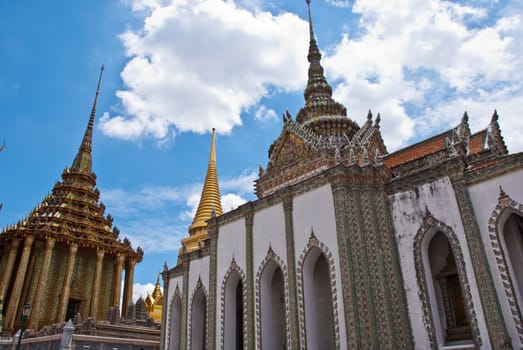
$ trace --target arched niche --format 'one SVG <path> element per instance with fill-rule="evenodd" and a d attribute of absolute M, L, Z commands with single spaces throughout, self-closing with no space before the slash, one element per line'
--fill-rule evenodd
<path fill-rule="evenodd" d="M 474 309 L 462 251 L 455 233 L 450 227 L 436 220 L 428 211 L 414 241 L 414 256 L 416 267 L 417 280 L 420 291 L 419 295 L 424 315 L 424 322 L 427 332 L 431 349 L 437 349 L 441 347 L 450 345 L 473 344 L 476 348 L 482 345 Z"/>
<path fill-rule="evenodd" d="M 182 305 L 181 294 L 177 285 L 171 302 L 170 313 L 170 322 L 169 343 L 168 350 L 180 350 L 181 326 L 181 321 Z"/>
<path fill-rule="evenodd" d="M 257 287 L 256 294 L 257 326 L 257 348 L 262 349 L 281 349 L 288 348 L 290 343 L 290 337 L 288 325 L 289 312 L 287 299 L 288 295 L 287 272 L 282 259 L 277 256 L 269 246 L 269 250 L 258 271 L 256 278 L 256 283 Z"/>
<path fill-rule="evenodd" d="M 246 297 L 245 288 L 246 282 L 245 275 L 242 269 L 238 266 L 233 258 L 231 265 L 224 278 L 222 285 L 222 308 L 221 313 L 222 317 L 221 321 L 222 327 L 222 349 L 242 349 L 245 347 L 246 321 L 245 315 L 246 309 Z"/>
<path fill-rule="evenodd" d="M 521 312 L 523 305 L 523 229 L 523 204 L 519 203 L 514 200 L 500 187 L 500 193 L 497 205 L 493 211 L 489 220 L 489 235 L 493 252 L 495 256 L 495 264 L 503 282 L 503 287 L 514 322 L 517 330 L 520 343 L 523 343 L 523 320 Z"/>
<path fill-rule="evenodd" d="M 191 314 L 190 341 L 191 339 L 190 348 L 193 350 L 207 350 L 207 296 L 200 279 L 193 295 L 191 306 Z"/>

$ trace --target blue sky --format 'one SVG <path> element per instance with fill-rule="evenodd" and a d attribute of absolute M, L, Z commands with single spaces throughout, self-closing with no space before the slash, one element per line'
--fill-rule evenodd
<path fill-rule="evenodd" d="M 180 238 L 185 237 L 198 201 L 207 165 L 211 128 L 217 128 L 217 161 L 224 211 L 255 198 L 252 187 L 259 165 L 266 166 L 268 148 L 281 131 L 281 114 L 287 110 L 294 116 L 302 105 L 307 69 L 308 28 L 305 0 L 229 0 L 118 0 L 58 1 L 1 0 L 0 4 L 0 139 L 8 142 L 0 157 L 1 228 L 26 216 L 50 191 L 64 168 L 71 165 L 85 129 L 94 96 L 100 65 L 105 65 L 93 142 L 93 166 L 105 205 L 123 235 L 144 248 L 146 256 L 135 272 L 136 291 L 143 295 L 165 263 L 174 267 Z M 312 17 L 326 72 L 337 100 L 346 106 L 350 117 L 362 125 L 369 109 L 382 115 L 381 131 L 390 152 L 458 124 L 464 111 L 468 111 L 473 132 L 486 127 L 496 107 L 505 140 L 511 152 L 523 151 L 521 107 L 523 103 L 523 5 L 518 1 L 476 1 L 404 0 L 386 3 L 376 0 L 312 0 Z"/>

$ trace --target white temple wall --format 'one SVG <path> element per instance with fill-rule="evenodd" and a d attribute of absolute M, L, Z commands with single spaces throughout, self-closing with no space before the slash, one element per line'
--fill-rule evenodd
<path fill-rule="evenodd" d="M 308 244 L 312 229 L 317 239 L 327 247 L 332 254 L 335 265 L 335 282 L 338 304 L 337 302 L 338 318 L 337 316 L 340 344 L 340 348 L 346 348 L 346 330 L 344 322 L 344 307 L 342 302 L 342 289 L 339 259 L 334 206 L 332 191 L 330 185 L 326 185 L 300 195 L 294 199 L 293 206 L 294 241 L 295 247 L 296 267 L 299 266 L 300 257 Z M 301 275 L 297 274 L 295 278 L 302 279 Z"/>
<path fill-rule="evenodd" d="M 209 268 L 210 256 L 205 256 L 200 259 L 191 260 L 189 270 L 188 288 L 189 298 L 189 309 L 190 305 L 191 299 L 197 285 L 198 279 L 200 279 L 204 288 L 207 294 L 209 290 Z"/>
<path fill-rule="evenodd" d="M 216 293 L 216 344 L 215 348 L 221 348 L 222 321 L 223 299 L 223 285 L 224 279 L 231 265 L 232 257 L 241 270 L 245 275 L 247 273 L 246 256 L 246 240 L 245 219 L 242 218 L 238 220 L 219 227 L 217 247 L 217 279 L 216 284 L 217 288 Z M 248 305 L 248 307 L 254 307 L 254 305 Z M 243 288 L 246 288 L 244 283 Z"/>
<path fill-rule="evenodd" d="M 521 348 L 523 344 L 520 343 L 519 338 L 506 293 L 493 250 L 489 232 L 489 221 L 497 205 L 501 186 L 505 192 L 510 198 L 519 203 L 523 203 L 523 169 L 473 185 L 469 187 L 469 191 L 470 197 L 478 224 L 496 288 L 500 302 L 500 306 L 502 310 L 509 335 L 513 342 L 514 348 Z"/>
<path fill-rule="evenodd" d="M 261 263 L 266 256 L 270 244 L 275 254 L 286 262 L 286 258 L 285 222 L 283 204 L 279 202 L 279 204 L 255 212 L 253 223 L 253 273 L 256 274 L 259 268 Z"/>
<path fill-rule="evenodd" d="M 424 321 L 423 307 L 419 295 L 420 290 L 417 280 L 414 256 L 414 240 L 423 222 L 427 207 L 434 218 L 450 227 L 457 237 L 463 256 L 468 281 L 471 291 L 472 299 L 482 341 L 482 349 L 491 349 L 477 286 L 459 209 L 452 185 L 448 176 L 429 183 L 425 184 L 414 189 L 389 196 L 391 206 L 392 216 L 400 258 L 400 262 L 404 280 L 410 319 L 416 348 L 420 349 L 429 348 L 429 338 L 426 330 Z M 440 321 L 436 319 L 432 321 L 436 329 Z M 437 310 L 437 305 L 432 305 L 434 299 L 430 299 L 433 310 Z M 438 341 L 442 340 L 440 334 Z"/>
<path fill-rule="evenodd" d="M 256 278 L 258 272 L 262 263 L 266 256 L 270 245 L 277 256 L 283 261 L 287 261 L 286 251 L 285 228 L 285 224 L 283 203 L 278 204 L 255 212 L 253 220 L 253 265 L 254 289 L 258 288 Z M 255 322 L 255 333 L 259 334 L 260 331 L 258 322 Z M 255 319 L 257 320 L 261 317 L 258 313 L 259 309 L 255 307 Z"/>

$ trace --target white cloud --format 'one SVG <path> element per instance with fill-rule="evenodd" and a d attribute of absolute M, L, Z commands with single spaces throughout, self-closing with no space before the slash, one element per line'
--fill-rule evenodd
<path fill-rule="evenodd" d="M 342 8 L 346 8 L 350 6 L 350 4 L 349 0 L 326 0 L 326 3 L 336 7 Z"/>
<path fill-rule="evenodd" d="M 264 121 L 270 121 L 278 119 L 278 117 L 276 113 L 273 109 L 267 109 L 267 107 L 263 105 L 262 105 L 256 110 L 255 115 L 255 119 L 263 122 Z"/>
<path fill-rule="evenodd" d="M 257 172 L 253 171 L 243 171 L 238 177 L 232 178 L 226 178 L 220 181 L 220 186 L 221 190 L 229 191 L 233 191 L 239 194 L 252 194 L 254 191 L 254 182 L 258 177 Z"/>
<path fill-rule="evenodd" d="M 127 236 L 135 248 L 139 246 L 147 253 L 177 251 L 180 246 L 180 240 L 187 236 L 188 228 L 194 216 L 199 203 L 203 183 L 194 183 L 176 187 L 164 186 L 145 186 L 134 192 L 126 191 L 122 189 L 102 189 L 102 201 L 107 205 L 107 212 L 114 216 L 114 225 L 120 229 L 120 240 Z M 245 197 L 253 194 L 253 182 L 257 175 L 252 171 L 244 171 L 238 177 L 220 179 L 220 187 L 224 194 L 221 198 L 223 211 L 226 212 L 246 202 Z"/>
<path fill-rule="evenodd" d="M 100 123 L 101 131 L 110 136 L 125 139 L 135 139 L 146 136 L 162 139 L 171 137 L 175 130 L 182 132 L 189 131 L 204 133 L 214 126 L 220 133 L 229 133 L 233 127 L 242 124 L 240 114 L 252 106 L 256 105 L 266 93 L 269 86 L 285 90 L 294 90 L 304 85 L 308 63 L 304 60 L 307 50 L 307 23 L 293 14 L 283 13 L 276 16 L 260 10 L 249 11 L 231 1 L 213 0 L 187 0 L 173 1 L 169 4 L 151 0 L 132 1 L 133 10 L 150 10 L 141 30 L 124 32 L 120 37 L 130 58 L 121 75 L 126 88 L 117 92 L 123 106 L 122 116 L 105 114 Z M 256 2 L 248 1 L 242 5 L 253 8 Z M 304 36 L 302 41 L 296 36 Z"/>
<path fill-rule="evenodd" d="M 146 298 L 148 294 L 152 294 L 155 288 L 155 285 L 151 283 L 142 284 L 138 283 L 134 283 L 133 286 L 133 302 L 136 302 L 141 296 L 144 300 Z M 163 294 L 163 288 L 161 288 L 162 292 Z M 153 278 L 156 279 L 156 277 Z"/>
<path fill-rule="evenodd" d="M 471 114 L 471 126 L 474 130 L 485 127 L 494 108 L 501 112 L 501 124 L 518 125 L 517 108 L 506 108 L 520 104 L 523 89 L 521 67 L 523 63 L 521 43 L 523 36 L 522 16 L 518 13 L 486 22 L 489 15 L 487 7 L 461 5 L 451 2 L 436 0 L 425 1 L 405 0 L 399 2 L 384 2 L 377 0 L 355 1 L 352 11 L 361 15 L 359 24 L 360 35 L 353 38 L 345 35 L 324 60 L 329 77 L 342 80 L 335 88 L 335 97 L 346 105 L 353 119 L 363 122 L 369 108 L 382 114 L 382 132 L 389 150 L 394 150 L 418 138 L 434 134 L 438 130 L 457 124 L 464 110 L 479 112 Z M 523 145 L 517 139 L 517 128 L 504 128 L 504 135 L 512 150 L 521 150 Z"/>
<path fill-rule="evenodd" d="M 232 193 L 228 193 L 228 194 L 222 196 L 221 198 L 222 208 L 224 213 L 230 211 L 247 202 L 247 200 L 238 195 Z"/>

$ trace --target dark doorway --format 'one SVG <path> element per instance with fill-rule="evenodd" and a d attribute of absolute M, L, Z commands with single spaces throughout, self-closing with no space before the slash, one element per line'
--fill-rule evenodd
<path fill-rule="evenodd" d="M 66 316 L 65 320 L 67 321 L 71 319 L 72 320 L 76 314 L 80 311 L 81 300 L 73 299 L 69 299 Z"/>

